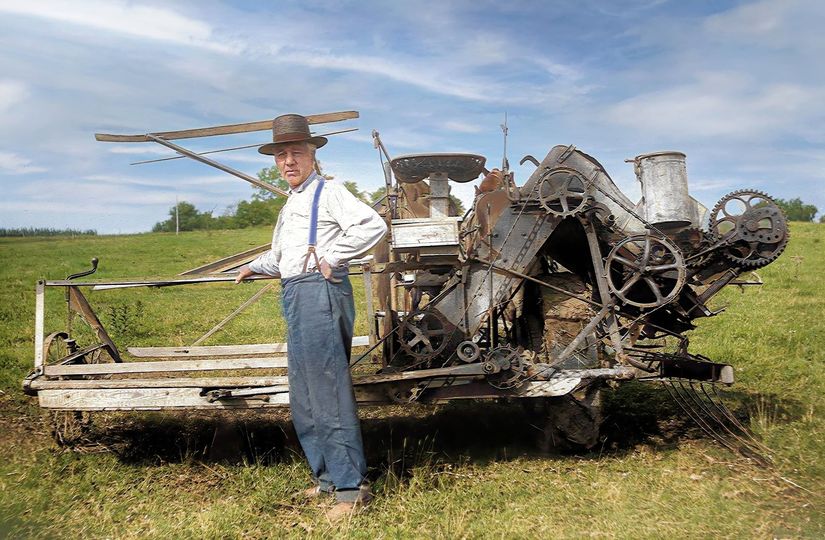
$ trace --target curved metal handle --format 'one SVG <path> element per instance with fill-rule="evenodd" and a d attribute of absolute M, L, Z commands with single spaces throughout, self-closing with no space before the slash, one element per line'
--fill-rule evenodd
<path fill-rule="evenodd" d="M 95 257 L 91 259 L 92 269 L 83 272 L 72 274 L 67 276 L 66 280 L 72 280 L 77 278 L 86 276 L 95 273 L 98 267 L 99 259 Z"/>

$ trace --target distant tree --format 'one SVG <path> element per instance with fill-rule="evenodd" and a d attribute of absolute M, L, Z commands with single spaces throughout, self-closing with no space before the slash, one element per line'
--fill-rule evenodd
<path fill-rule="evenodd" d="M 463 205 L 462 201 L 453 195 L 449 196 L 450 201 L 455 207 L 457 215 L 462 216 L 465 214 L 466 210 Z"/>
<path fill-rule="evenodd" d="M 785 213 L 789 221 L 793 221 L 812 222 L 818 211 L 817 207 L 811 204 L 806 204 L 798 197 L 787 201 L 782 199 L 775 199 L 776 203 L 780 206 Z"/>
<path fill-rule="evenodd" d="M 343 184 L 356 198 L 366 203 L 370 202 L 369 198 L 370 194 L 365 191 L 361 191 L 358 187 L 356 182 L 352 181 L 344 181 Z"/>
<path fill-rule="evenodd" d="M 819 219 L 819 223 L 825 223 L 825 214 L 823 214 Z"/>
<path fill-rule="evenodd" d="M 181 231 L 204 229 L 225 229 L 242 228 L 267 225 L 272 226 L 277 222 L 277 218 L 287 199 L 263 188 L 256 188 L 250 200 L 243 200 L 226 208 L 222 216 L 214 217 L 212 212 L 199 212 L 194 205 L 183 200 L 179 203 L 177 209 Z M 290 187 L 281 177 L 276 165 L 262 169 L 257 175 L 258 179 L 286 191 Z M 175 232 L 175 206 L 169 209 L 169 218 L 154 225 L 152 232 Z M 368 202 L 368 194 L 360 190 L 355 182 L 347 181 L 342 184 L 360 200 Z M 324 174 L 319 163 L 319 169 L 325 178 L 332 179 L 332 175 Z"/>
<path fill-rule="evenodd" d="M 211 228 L 213 218 L 211 212 L 199 212 L 193 204 L 185 201 L 180 201 L 177 206 L 172 206 L 169 211 L 169 218 L 162 222 L 156 223 L 152 230 L 154 232 L 174 232 L 176 229 L 176 213 L 180 231 L 188 231 Z"/>
<path fill-rule="evenodd" d="M 97 231 L 91 229 L 85 230 L 71 229 L 37 228 L 30 227 L 26 228 L 0 228 L 0 237 L 15 237 L 38 236 L 90 236 L 97 235 Z"/>
<path fill-rule="evenodd" d="M 235 226 L 239 228 L 262 225 L 274 225 L 281 210 L 285 202 L 283 196 L 276 199 L 241 201 L 237 204 L 234 219 Z"/>
<path fill-rule="evenodd" d="M 289 189 L 288 183 L 281 177 L 280 172 L 277 167 L 273 165 L 258 172 L 257 176 L 259 180 L 272 185 L 285 191 Z M 279 198 L 283 198 L 281 196 L 262 188 L 256 188 L 253 199 L 258 200 L 267 200 Z"/>
<path fill-rule="evenodd" d="M 378 202 L 386 196 L 386 186 L 382 186 L 369 194 L 369 202 L 374 203 Z"/>

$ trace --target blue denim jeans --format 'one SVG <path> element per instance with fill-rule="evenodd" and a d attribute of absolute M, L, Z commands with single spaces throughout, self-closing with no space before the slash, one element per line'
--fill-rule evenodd
<path fill-rule="evenodd" d="M 325 492 L 334 490 L 338 501 L 356 501 L 359 497 L 359 488 L 364 480 L 366 469 L 360 425 L 349 367 L 355 313 L 352 288 L 346 273 L 337 273 L 340 283 L 328 282 L 319 272 L 302 274 L 282 280 L 282 305 L 288 327 L 288 372 L 290 404 L 294 426 L 315 480 Z"/>

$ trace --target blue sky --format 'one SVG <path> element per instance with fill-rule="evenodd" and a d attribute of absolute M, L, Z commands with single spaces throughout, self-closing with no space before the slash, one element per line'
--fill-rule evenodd
<path fill-rule="evenodd" d="M 359 127 L 359 132 L 336 136 L 319 154 L 326 171 L 372 191 L 384 182 L 369 131 L 377 129 L 392 154 L 462 151 L 483 154 L 493 166 L 501 162 L 501 123 L 506 110 L 510 124 L 509 157 L 514 166 L 525 153 L 541 158 L 555 144 L 573 144 L 600 160 L 620 187 L 634 200 L 641 194 L 626 157 L 666 149 L 686 152 L 691 194 L 709 207 L 734 188 L 756 188 L 782 198 L 798 197 L 825 209 L 825 1 L 692 2 L 640 1 L 523 2 L 519 1 L 343 2 L 169 2 L 102 0 L 0 2 L 0 227 L 69 227 L 119 233 L 146 231 L 165 216 L 177 197 L 218 214 L 253 192 L 246 183 L 190 160 L 130 167 L 130 161 L 166 156 L 170 152 L 153 143 L 119 144 L 94 142 L 93 132 L 142 133 L 266 119 L 289 111 L 306 114 L 355 109 L 361 112 L 360 120 L 321 127 Z M 186 141 L 184 145 L 199 151 L 266 141 L 272 134 L 262 133 Z M 227 164 L 253 174 L 272 163 L 253 149 L 218 155 Z M 525 182 L 533 167 L 515 167 L 517 182 Z M 455 186 L 457 196 L 469 202 L 472 186 Z"/>

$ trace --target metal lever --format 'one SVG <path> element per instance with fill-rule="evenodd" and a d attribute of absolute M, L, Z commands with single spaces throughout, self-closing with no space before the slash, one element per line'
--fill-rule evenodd
<path fill-rule="evenodd" d="M 72 274 L 66 277 L 66 280 L 72 280 L 77 278 L 86 276 L 95 273 L 98 267 L 99 259 L 95 257 L 91 259 L 92 268 L 89 270 L 83 272 Z"/>

